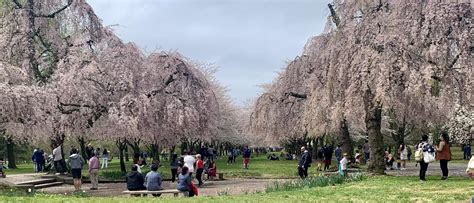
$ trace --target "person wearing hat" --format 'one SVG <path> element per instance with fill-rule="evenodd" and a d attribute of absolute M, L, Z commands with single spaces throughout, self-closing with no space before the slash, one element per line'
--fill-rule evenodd
<path fill-rule="evenodd" d="M 349 162 L 348 158 L 348 154 L 347 153 L 343 153 L 343 157 L 340 162 L 339 164 L 340 166 L 339 170 L 340 169 L 339 173 L 344 176 L 347 176 L 347 165 Z"/>
<path fill-rule="evenodd" d="M 304 146 L 300 148 L 302 149 L 301 150 L 302 154 L 299 161 L 298 166 L 298 172 L 299 176 L 303 179 L 307 177 L 308 175 L 307 171 L 309 166 L 310 168 L 311 158 L 309 154 L 308 150 L 306 150 Z"/>

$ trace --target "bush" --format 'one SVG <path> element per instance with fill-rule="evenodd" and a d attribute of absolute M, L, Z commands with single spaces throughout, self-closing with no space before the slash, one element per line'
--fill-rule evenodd
<path fill-rule="evenodd" d="M 367 177 L 361 173 L 356 173 L 348 177 L 338 175 L 328 176 L 323 176 L 309 177 L 303 180 L 299 180 L 282 182 L 275 182 L 271 185 L 267 186 L 265 190 L 266 192 L 285 191 L 291 191 L 300 189 L 304 188 L 323 187 L 331 185 L 342 184 L 346 182 L 358 181 L 363 180 Z"/>

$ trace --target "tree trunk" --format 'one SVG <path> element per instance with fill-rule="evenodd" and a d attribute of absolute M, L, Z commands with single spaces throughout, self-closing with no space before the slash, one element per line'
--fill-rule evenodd
<path fill-rule="evenodd" d="M 160 162 L 160 150 L 158 145 L 156 144 L 150 144 L 149 148 L 151 153 L 152 161 L 153 164 L 159 164 Z"/>
<path fill-rule="evenodd" d="M 384 174 L 385 167 L 384 156 L 384 146 L 383 137 L 381 133 L 381 118 L 382 108 L 380 103 L 374 101 L 374 96 L 369 88 L 364 97 L 364 103 L 366 114 L 365 120 L 368 137 L 368 142 L 370 150 L 370 159 L 368 165 L 368 172 L 376 174 Z"/>
<path fill-rule="evenodd" d="M 128 148 L 126 145 L 124 150 L 125 156 L 125 161 L 128 162 L 129 162 L 129 157 Z"/>
<path fill-rule="evenodd" d="M 78 139 L 81 151 L 81 155 L 84 159 L 86 163 L 87 163 L 87 162 L 90 157 L 87 156 L 85 142 L 85 140 L 81 135 Z"/>
<path fill-rule="evenodd" d="M 135 141 L 133 142 L 127 142 L 128 144 L 132 149 L 134 154 L 133 156 L 137 155 L 135 154 L 140 154 L 140 149 L 139 145 L 140 143 L 139 141 Z"/>
<path fill-rule="evenodd" d="M 14 152 L 15 145 L 12 139 L 11 138 L 7 138 L 6 141 L 6 147 L 8 164 L 8 168 L 12 169 L 16 169 L 17 168 L 16 163 L 15 154 L 15 150 Z"/>
<path fill-rule="evenodd" d="M 353 155 L 353 144 L 350 136 L 349 129 L 347 125 L 347 122 L 344 118 L 342 122 L 341 120 L 341 124 L 340 143 L 342 152 L 348 154 L 350 158 L 351 161 L 354 156 Z"/>
<path fill-rule="evenodd" d="M 126 168 L 124 158 L 124 152 L 126 148 L 126 144 L 123 140 L 122 142 L 120 139 L 116 141 L 116 144 L 119 150 L 120 169 L 121 173 L 122 176 L 126 176 Z"/>

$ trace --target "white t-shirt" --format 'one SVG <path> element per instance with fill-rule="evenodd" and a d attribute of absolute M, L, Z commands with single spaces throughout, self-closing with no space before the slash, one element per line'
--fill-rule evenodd
<path fill-rule="evenodd" d="M 186 155 L 184 158 L 184 166 L 188 167 L 189 171 L 189 172 L 193 173 L 194 171 L 194 165 L 195 161 L 196 161 L 194 157 L 190 155 Z"/>
<path fill-rule="evenodd" d="M 54 159 L 54 161 L 58 161 L 63 159 L 62 157 L 61 150 L 61 146 L 56 147 L 58 148 L 53 149 L 53 152 L 52 152 Z"/>
<path fill-rule="evenodd" d="M 347 170 L 347 165 L 348 161 L 347 158 L 344 157 L 340 162 L 341 168 L 341 170 Z"/>

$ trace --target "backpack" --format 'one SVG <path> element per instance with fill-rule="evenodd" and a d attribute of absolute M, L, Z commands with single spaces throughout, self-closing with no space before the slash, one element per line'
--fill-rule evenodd
<path fill-rule="evenodd" d="M 419 148 L 415 151 L 415 161 L 419 162 L 419 161 L 423 160 L 423 149 L 421 147 L 417 147 Z"/>

